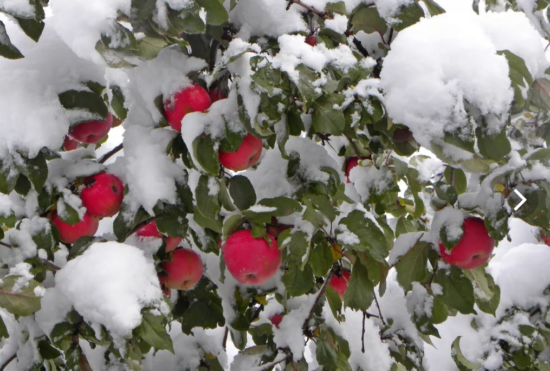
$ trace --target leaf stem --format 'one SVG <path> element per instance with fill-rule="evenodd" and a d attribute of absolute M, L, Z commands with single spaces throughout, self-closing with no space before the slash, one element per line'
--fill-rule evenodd
<path fill-rule="evenodd" d="M 14 355 L 7 359 L 5 363 L 0 367 L 0 371 L 4 371 L 4 370 L 17 356 L 15 353 Z"/>
<path fill-rule="evenodd" d="M 377 297 L 376 293 L 374 291 L 374 298 L 378 311 L 379 315 L 379 319 L 380 319 L 384 326 L 386 326 L 386 323 L 382 314 L 381 310 Z"/>

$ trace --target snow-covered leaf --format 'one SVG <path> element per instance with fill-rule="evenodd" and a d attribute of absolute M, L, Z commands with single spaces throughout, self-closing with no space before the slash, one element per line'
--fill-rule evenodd
<path fill-rule="evenodd" d="M 23 278 L 19 276 L 8 276 L 3 279 L 3 281 L 0 285 L 0 306 L 16 316 L 27 317 L 38 311 L 41 307 L 40 298 L 35 295 L 35 288 L 38 287 L 38 283 L 31 279 L 25 286 L 20 288 L 16 291 L 14 291 L 14 287 L 19 287 L 18 281 Z"/>

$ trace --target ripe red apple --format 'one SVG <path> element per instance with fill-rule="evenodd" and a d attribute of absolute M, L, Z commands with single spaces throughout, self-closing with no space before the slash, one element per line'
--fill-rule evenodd
<path fill-rule="evenodd" d="M 269 318 L 269 319 L 274 326 L 278 329 L 279 329 L 279 326 L 283 319 L 283 316 L 280 314 L 276 314 Z"/>
<path fill-rule="evenodd" d="M 306 36 L 305 42 L 311 46 L 316 46 L 316 37 L 315 35 L 311 35 L 307 37 Z"/>
<path fill-rule="evenodd" d="M 119 212 L 123 198 L 124 186 L 121 180 L 114 175 L 103 172 L 87 178 L 84 182 L 85 187 L 81 193 L 81 199 L 83 204 L 87 209 L 88 213 L 94 216 L 101 217 L 111 217 Z"/>
<path fill-rule="evenodd" d="M 162 268 L 166 271 L 166 275 L 163 275 L 161 282 L 168 289 L 187 290 L 193 287 L 201 278 L 203 274 L 203 265 L 200 256 L 192 250 L 187 248 L 184 248 L 173 251 L 171 255 L 171 260 L 162 263 Z"/>
<path fill-rule="evenodd" d="M 51 221 L 57 228 L 59 232 L 59 236 L 60 240 L 66 243 L 75 243 L 80 237 L 85 236 L 93 236 L 96 232 L 98 228 L 99 222 L 99 218 L 93 216 L 88 213 L 85 213 L 83 220 L 82 220 L 75 224 L 71 225 L 66 223 L 61 220 L 56 211 L 52 216 Z"/>
<path fill-rule="evenodd" d="M 332 288 L 338 293 L 342 299 L 344 295 L 351 277 L 351 273 L 347 271 L 341 271 L 341 276 L 333 275 L 329 283 Z"/>
<path fill-rule="evenodd" d="M 158 229 L 155 221 L 153 221 L 138 229 L 136 232 L 137 237 L 142 239 L 149 238 L 163 238 L 163 236 Z M 183 238 L 166 236 L 164 240 L 166 244 L 166 252 L 170 252 L 176 249 L 176 248 L 182 240 Z"/>
<path fill-rule="evenodd" d="M 543 242 L 547 245 L 550 246 L 550 237 L 544 236 L 543 234 L 542 238 Z"/>
<path fill-rule="evenodd" d="M 113 116 L 109 113 L 104 121 L 93 121 L 81 123 L 79 124 L 69 132 L 69 136 L 74 139 L 80 142 L 88 144 L 94 144 L 100 142 L 108 133 L 112 126 Z"/>
<path fill-rule="evenodd" d="M 260 139 L 250 134 L 247 134 L 236 152 L 227 152 L 219 151 L 219 161 L 225 168 L 236 171 L 242 171 L 247 169 L 256 164 L 260 157 L 263 149 L 261 139 Z"/>
<path fill-rule="evenodd" d="M 181 121 L 186 114 L 192 112 L 202 112 L 208 109 L 211 105 L 210 97 L 207 91 L 199 85 L 193 83 L 192 85 L 178 92 L 172 97 L 168 99 L 164 102 L 164 109 L 166 117 L 171 127 L 176 131 L 181 132 Z"/>
<path fill-rule="evenodd" d="M 277 242 L 274 237 L 268 234 L 267 237 L 270 239 L 271 247 L 264 238 L 254 238 L 250 230 L 241 230 L 232 234 L 225 243 L 223 250 L 223 254 L 227 269 L 236 280 L 243 284 L 256 285 L 260 285 L 264 283 L 274 276 L 281 264 L 282 258 L 282 254 L 278 247 Z"/>
<path fill-rule="evenodd" d="M 440 240 L 439 244 L 439 248 L 442 258 L 448 263 L 462 269 L 473 269 L 483 265 L 488 261 L 495 246 L 495 241 L 490 237 L 482 219 L 475 217 L 469 217 L 464 220 L 463 231 L 463 235 L 459 242 L 449 253 Z"/>
<path fill-rule="evenodd" d="M 351 183 L 351 181 L 349 179 L 349 175 L 351 170 L 358 165 L 359 161 L 359 158 L 357 157 L 352 157 L 347 160 L 346 165 L 345 175 L 347 180 L 346 181 L 347 183 Z"/>
<path fill-rule="evenodd" d="M 212 103 L 222 99 L 226 99 L 228 97 L 227 96 L 221 89 L 216 87 L 217 88 L 211 88 L 209 91 L 209 96 L 211 100 Z"/>
<path fill-rule="evenodd" d="M 63 149 L 66 151 L 71 151 L 76 149 L 78 145 L 78 141 L 73 140 L 73 139 L 66 135 L 63 144 Z"/>

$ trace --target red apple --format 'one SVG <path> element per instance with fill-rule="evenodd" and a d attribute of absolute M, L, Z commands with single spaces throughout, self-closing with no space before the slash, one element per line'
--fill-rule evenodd
<path fill-rule="evenodd" d="M 85 213 L 83 220 L 82 220 L 75 224 L 71 225 L 66 223 L 61 220 L 56 211 L 52 216 L 51 221 L 57 228 L 59 232 L 59 236 L 60 240 L 66 243 L 75 243 L 80 237 L 87 236 L 93 236 L 96 232 L 98 228 L 99 222 L 99 218 L 93 216 L 88 213 Z"/>
<path fill-rule="evenodd" d="M 313 47 L 314 46 L 316 46 L 316 37 L 315 35 L 311 35 L 307 37 L 306 36 L 305 42 Z"/>
<path fill-rule="evenodd" d="M 200 256 L 192 250 L 187 248 L 184 248 L 173 251 L 171 255 L 171 260 L 162 263 L 162 267 L 167 274 L 163 275 L 160 284 L 164 284 L 165 288 L 181 290 L 187 290 L 193 287 L 201 278 L 203 274 L 203 265 Z"/>
<path fill-rule="evenodd" d="M 226 99 L 227 97 L 227 95 L 219 88 L 213 88 L 209 90 L 209 96 L 211 100 L 212 103 L 222 99 Z"/>
<path fill-rule="evenodd" d="M 342 271 L 340 276 L 334 275 L 332 277 L 329 283 L 332 288 L 336 291 L 342 299 L 344 295 L 351 277 L 351 273 L 347 271 Z"/>
<path fill-rule="evenodd" d="M 547 245 L 550 246 L 550 237 L 544 236 L 543 234 L 542 238 L 543 242 Z"/>
<path fill-rule="evenodd" d="M 66 135 L 63 144 L 63 149 L 66 151 L 70 151 L 75 150 L 78 146 L 78 141 L 73 140 L 73 139 Z"/>
<path fill-rule="evenodd" d="M 269 318 L 269 319 L 274 326 L 278 329 L 279 329 L 279 326 L 283 319 L 283 316 L 280 314 L 276 314 Z"/>
<path fill-rule="evenodd" d="M 490 257 L 495 245 L 495 241 L 490 237 L 482 219 L 475 217 L 469 217 L 464 220 L 463 231 L 463 236 L 455 247 L 449 253 L 443 244 L 439 241 L 439 248 L 442 258 L 448 263 L 462 269 L 474 269 L 486 263 Z"/>
<path fill-rule="evenodd" d="M 349 181 L 349 177 L 351 170 L 355 167 L 359 165 L 359 161 L 361 160 L 370 159 L 367 157 L 360 157 L 362 158 L 356 157 L 351 157 L 347 159 L 345 172 L 346 180 L 347 183 L 351 183 L 350 179 Z"/>
<path fill-rule="evenodd" d="M 223 254 L 227 269 L 236 280 L 242 284 L 257 285 L 261 285 L 273 277 L 280 267 L 282 259 L 282 254 L 278 247 L 277 242 L 274 237 L 268 234 L 267 237 L 270 239 L 271 247 L 264 238 L 254 238 L 250 230 L 241 230 L 232 234 L 225 243 L 223 250 Z"/>
<path fill-rule="evenodd" d="M 123 198 L 124 186 L 121 180 L 117 176 L 103 172 L 88 178 L 84 181 L 85 188 L 81 191 L 81 199 L 83 204 L 91 215 L 99 217 L 111 217 L 118 213 L 121 207 Z"/>
<path fill-rule="evenodd" d="M 88 144 L 94 144 L 100 142 L 108 133 L 112 126 L 113 116 L 109 113 L 104 121 L 93 121 L 81 123 L 79 124 L 69 132 L 69 136 L 74 139 L 80 142 Z"/>
<path fill-rule="evenodd" d="M 247 169 L 257 163 L 261 155 L 263 147 L 261 139 L 257 138 L 251 134 L 247 134 L 236 152 L 227 152 L 219 151 L 219 162 L 226 168 L 235 171 L 242 171 Z"/>
<path fill-rule="evenodd" d="M 171 127 L 176 131 L 181 132 L 181 121 L 186 114 L 192 112 L 202 112 L 208 109 L 211 105 L 210 97 L 207 91 L 199 85 L 193 83 L 192 85 L 178 92 L 172 97 L 168 99 L 164 102 L 164 109 L 166 117 Z"/>
<path fill-rule="evenodd" d="M 152 238 L 164 238 L 166 245 L 166 252 L 170 252 L 176 249 L 176 248 L 182 240 L 182 238 L 176 237 L 172 237 L 168 236 L 164 237 L 158 229 L 155 221 L 153 221 L 138 229 L 136 232 L 137 237 L 141 239 Z"/>

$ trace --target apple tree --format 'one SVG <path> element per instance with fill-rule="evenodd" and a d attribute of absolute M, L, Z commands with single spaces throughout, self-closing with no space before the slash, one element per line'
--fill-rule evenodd
<path fill-rule="evenodd" d="M 550 370 L 550 274 L 546 268 L 550 242 L 550 64 L 544 53 L 550 43 L 549 0 L 477 0 L 460 10 L 432 0 L 95 0 L 0 0 L 0 226 L 0 345 L 0 370 L 356 370 Z M 513 237 L 515 225 L 532 234 Z"/>

